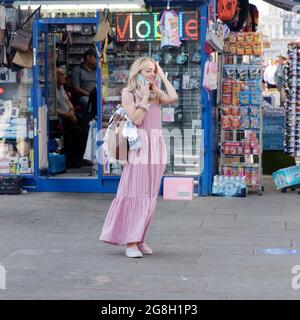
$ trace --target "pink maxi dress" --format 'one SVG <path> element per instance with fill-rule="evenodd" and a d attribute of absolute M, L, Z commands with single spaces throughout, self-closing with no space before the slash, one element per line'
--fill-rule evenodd
<path fill-rule="evenodd" d="M 158 98 L 154 100 L 150 101 L 150 111 L 146 113 L 142 125 L 137 128 L 141 139 L 142 147 L 138 150 L 131 150 L 129 153 L 129 161 L 124 167 L 116 196 L 111 205 L 106 217 L 101 233 L 100 240 L 115 245 L 126 245 L 127 243 L 144 242 L 145 235 L 155 211 L 162 177 L 166 167 L 166 145 L 162 134 L 161 111 Z M 123 105 L 137 104 L 141 100 L 136 94 L 135 96 L 130 92 L 123 89 L 122 98 Z"/>

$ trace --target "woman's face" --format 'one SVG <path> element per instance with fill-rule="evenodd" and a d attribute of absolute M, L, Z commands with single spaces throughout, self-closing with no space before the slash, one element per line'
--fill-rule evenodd
<path fill-rule="evenodd" d="M 151 61 L 149 61 L 145 67 L 145 68 L 141 70 L 141 74 L 150 84 L 154 84 L 155 80 L 156 80 L 156 76 L 157 70 L 156 65 Z"/>

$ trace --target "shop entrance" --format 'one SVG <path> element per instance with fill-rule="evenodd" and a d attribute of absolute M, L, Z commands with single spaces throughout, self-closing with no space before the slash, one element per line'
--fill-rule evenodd
<path fill-rule="evenodd" d="M 100 130 L 99 115 L 100 104 L 97 90 L 100 86 L 100 73 L 97 54 L 93 43 L 93 39 L 97 29 L 97 18 L 52 18 L 35 21 L 33 35 L 34 64 L 33 72 L 34 82 L 34 97 L 35 111 L 38 131 L 36 149 L 38 190 L 43 191 L 100 192 L 101 178 L 96 154 L 97 150 L 95 134 Z"/>

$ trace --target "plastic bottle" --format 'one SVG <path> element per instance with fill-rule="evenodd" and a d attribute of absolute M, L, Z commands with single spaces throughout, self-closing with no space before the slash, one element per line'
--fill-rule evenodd
<path fill-rule="evenodd" d="M 213 194 L 217 194 L 218 192 L 218 176 L 216 175 L 214 176 L 213 185 L 212 192 Z"/>

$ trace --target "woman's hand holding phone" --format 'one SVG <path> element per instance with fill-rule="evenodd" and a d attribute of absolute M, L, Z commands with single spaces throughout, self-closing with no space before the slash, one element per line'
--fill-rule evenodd
<path fill-rule="evenodd" d="M 144 99 L 144 96 L 147 101 L 148 101 L 150 94 L 150 89 L 149 82 L 146 81 L 142 75 L 138 74 L 137 79 L 138 84 L 140 88 L 141 93 Z"/>
<path fill-rule="evenodd" d="M 147 102 L 148 100 L 150 95 L 150 91 L 149 84 L 145 84 L 147 85 L 141 85 L 140 88 L 143 99 L 144 97 L 147 98 Z"/>

